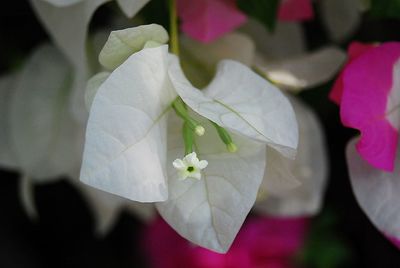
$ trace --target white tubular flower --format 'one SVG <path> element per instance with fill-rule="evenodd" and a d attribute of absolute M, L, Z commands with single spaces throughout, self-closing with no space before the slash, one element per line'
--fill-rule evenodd
<path fill-rule="evenodd" d="M 173 166 L 178 170 L 178 175 L 180 180 L 184 180 L 187 178 L 193 178 L 199 180 L 201 179 L 201 170 L 207 167 L 208 163 L 206 160 L 199 160 L 197 156 L 196 152 L 192 152 L 184 157 L 183 159 L 177 159 L 173 162 Z"/>

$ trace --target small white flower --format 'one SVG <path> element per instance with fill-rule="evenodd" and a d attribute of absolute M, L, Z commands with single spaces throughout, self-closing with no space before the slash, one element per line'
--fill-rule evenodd
<path fill-rule="evenodd" d="M 201 179 L 201 170 L 207 167 L 208 163 L 206 160 L 199 160 L 197 156 L 196 152 L 192 152 L 184 157 L 183 159 L 177 159 L 173 162 L 173 166 L 179 171 L 178 174 L 180 180 L 184 180 L 189 177 L 199 180 Z"/>

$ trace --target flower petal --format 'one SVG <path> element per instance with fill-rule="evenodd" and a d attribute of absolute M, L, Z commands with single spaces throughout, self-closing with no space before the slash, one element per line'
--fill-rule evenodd
<path fill-rule="evenodd" d="M 72 5 L 82 1 L 84 0 L 40 0 L 43 1 L 47 2 L 53 5 L 58 7 L 62 7 Z"/>
<path fill-rule="evenodd" d="M 87 111 L 90 111 L 90 109 L 94 99 L 97 92 L 100 87 L 109 76 L 111 74 L 108 72 L 100 72 L 88 80 L 87 85 L 85 92 L 85 104 Z"/>
<path fill-rule="evenodd" d="M 293 157 L 295 154 L 298 138 L 297 122 L 292 108 L 289 102 L 281 92 L 271 84 L 253 72 L 247 67 L 237 62 L 229 60 L 222 61 L 218 66 L 218 71 L 214 79 L 207 88 L 201 91 L 193 87 L 184 75 L 181 69 L 177 58 L 172 58 L 169 71 L 169 75 L 174 86 L 179 95 L 187 105 L 199 114 L 211 120 L 221 126 L 230 130 L 258 141 L 265 142 L 286 156 Z"/>
<path fill-rule="evenodd" d="M 279 8 L 278 15 L 278 19 L 282 21 L 300 21 L 312 19 L 314 17 L 312 4 L 310 0 L 282 0 Z"/>
<path fill-rule="evenodd" d="M 202 175 L 201 181 L 189 178 L 184 181 L 180 181 L 174 168 L 170 166 L 168 170 L 169 177 L 168 181 L 170 193 L 168 200 L 157 204 L 157 209 L 166 221 L 181 235 L 194 243 L 218 252 L 226 252 L 232 243 L 246 216 L 254 203 L 263 175 L 265 167 L 265 146 L 233 134 L 233 138 L 238 146 L 238 150 L 235 154 L 227 152 L 225 145 L 220 141 L 216 132 L 208 121 L 200 122 L 207 130 L 204 136 L 197 138 L 199 156 L 209 162 L 207 168 L 201 171 Z M 169 123 L 168 143 L 169 149 L 168 156 L 169 162 L 183 154 L 184 146 L 180 134 L 179 120 L 175 116 L 171 116 Z"/>
<path fill-rule="evenodd" d="M 75 178 L 70 178 L 70 182 L 83 194 L 90 206 L 94 214 L 96 230 L 97 235 L 104 236 L 110 232 L 116 223 L 123 210 L 127 210 L 143 221 L 149 221 L 155 217 L 155 209 L 153 205 L 144 203 L 134 202 L 128 200 L 112 194 L 101 191 L 85 185 Z"/>
<path fill-rule="evenodd" d="M 310 88 L 318 86 L 332 79 L 344 62 L 346 58 L 346 54 L 340 49 L 336 47 L 327 47 L 312 53 L 306 54 L 302 56 L 279 61 L 273 61 L 269 62 L 265 60 L 260 56 L 256 58 L 255 64 L 260 70 L 264 72 L 269 79 L 275 83 L 287 89 L 297 90 L 305 88 Z"/>
<path fill-rule="evenodd" d="M 11 138 L 10 136 L 8 116 L 9 110 L 10 97 L 15 87 L 15 83 L 18 78 L 17 74 L 10 74 L 0 78 L 0 164 L 1 168 L 12 169 L 16 169 L 18 165 L 13 151 L 11 145 Z"/>
<path fill-rule="evenodd" d="M 400 201 L 400 197 L 398 193 L 400 190 L 400 181 L 398 175 L 400 171 L 400 162 L 398 157 L 396 160 L 396 170 L 392 173 L 388 173 L 374 168 L 361 158 L 355 149 L 356 139 L 354 139 L 347 145 L 347 159 L 352 187 L 358 202 L 369 218 L 377 228 L 394 242 L 400 240 L 400 209 L 399 205 Z"/>
<path fill-rule="evenodd" d="M 246 15 L 237 8 L 234 1 L 230 0 L 200 0 L 194 1 L 178 0 L 178 14 L 182 21 L 181 28 L 184 33 L 197 40 L 203 42 L 210 42 L 235 29 L 246 21 Z"/>
<path fill-rule="evenodd" d="M 167 198 L 168 194 L 166 186 L 166 125 L 167 115 L 171 102 L 176 96 L 169 82 L 167 75 L 167 45 L 155 48 L 148 48 L 135 53 L 116 69 L 102 85 L 98 91 L 93 102 L 87 126 L 86 141 L 80 179 L 85 183 L 96 188 L 136 201 L 146 202 L 163 201 Z"/>
<path fill-rule="evenodd" d="M 117 1 L 125 15 L 130 18 L 134 17 L 135 14 L 147 4 L 150 0 L 117 0 Z"/>
<path fill-rule="evenodd" d="M 346 69 L 343 76 L 343 84 L 344 88 L 340 108 L 341 118 L 344 125 L 361 131 L 361 138 L 357 144 L 357 150 L 365 160 L 375 167 L 388 171 L 393 171 L 398 139 L 398 130 L 400 126 L 400 117 L 399 113 L 400 97 L 400 42 L 390 42 L 369 50 L 351 63 Z"/>
<path fill-rule="evenodd" d="M 204 44 L 196 41 L 186 36 L 181 37 L 181 42 L 182 48 L 194 58 L 212 70 L 214 70 L 218 62 L 223 59 L 230 59 L 238 61 L 246 65 L 251 66 L 254 56 L 255 50 L 255 46 L 252 40 L 247 35 L 240 33 L 234 32 L 225 35 L 218 39 L 210 43 Z"/>
<path fill-rule="evenodd" d="M 331 38 L 335 41 L 342 41 L 351 35 L 356 30 L 359 25 L 361 21 L 361 12 L 360 3 L 363 1 L 355 0 L 324 0 L 319 2 L 319 7 L 321 12 L 321 16 L 326 27 L 329 33 Z"/>
<path fill-rule="evenodd" d="M 199 160 L 197 157 L 197 156 L 196 152 L 193 152 L 189 154 L 184 157 L 184 161 L 189 165 L 196 166 L 198 164 Z"/>
<path fill-rule="evenodd" d="M 372 48 L 373 48 L 377 45 L 371 44 L 365 44 L 357 42 L 353 42 L 349 45 L 348 52 L 348 59 L 346 63 L 346 65 L 343 69 L 343 70 L 339 75 L 335 82 L 333 87 L 329 95 L 329 98 L 338 105 L 340 105 L 341 100 L 343 92 L 343 79 L 344 71 L 349 64 L 350 64 L 356 59 L 368 51 Z"/>
<path fill-rule="evenodd" d="M 203 160 L 199 161 L 199 162 L 197 166 L 199 169 L 203 169 L 207 167 L 208 165 L 208 161 L 204 160 Z"/>
<path fill-rule="evenodd" d="M 174 167 L 179 170 L 183 170 L 187 168 L 187 167 L 184 162 L 180 159 L 175 159 L 177 160 L 174 160 L 172 164 L 173 164 Z"/>
<path fill-rule="evenodd" d="M 249 22 L 241 27 L 241 31 L 250 36 L 255 43 L 257 50 L 265 56 L 269 60 L 275 60 L 284 59 L 301 55 L 306 51 L 306 44 L 302 25 L 298 23 L 288 23 L 278 22 L 273 33 L 269 32 L 262 24 L 249 18 Z"/>
<path fill-rule="evenodd" d="M 44 180 L 63 175 L 71 174 L 79 169 L 83 138 L 83 128 L 74 121 L 68 109 L 72 81 L 71 76 L 71 70 L 69 65 L 55 48 L 48 46 L 41 46 L 30 58 L 20 74 L 19 78 L 11 95 L 9 116 L 11 145 L 19 167 L 30 178 Z"/>
<path fill-rule="evenodd" d="M 90 0 L 80 1 L 75 4 L 59 7 L 53 5 L 42 0 L 30 0 L 38 16 L 55 42 L 78 70 L 86 69 L 87 59 L 85 49 L 88 25 L 92 16 L 97 8 L 110 0 Z"/>
<path fill-rule="evenodd" d="M 206 44 L 198 42 L 184 35 L 180 40 L 181 42 L 181 49 L 180 60 L 186 75 L 191 82 L 197 87 L 205 87 L 212 79 L 215 73 L 218 62 L 223 59 L 230 59 L 238 61 L 248 66 L 252 65 L 255 52 L 255 48 L 254 44 L 250 38 L 244 34 L 234 32 L 225 35 L 214 41 Z"/>
<path fill-rule="evenodd" d="M 106 69 L 112 70 L 116 68 L 134 53 L 142 49 L 147 41 L 154 41 L 161 44 L 168 42 L 168 34 L 164 28 L 157 24 L 150 24 L 111 32 L 108 39 L 99 55 L 99 61 Z"/>
<path fill-rule="evenodd" d="M 316 115 L 304 104 L 294 98 L 290 98 L 299 123 L 299 130 L 300 136 L 298 150 L 295 160 L 281 159 L 287 163 L 271 162 L 271 155 L 269 151 L 267 153 L 267 169 L 260 190 L 266 193 L 266 199 L 262 200 L 256 204 L 256 210 L 270 215 L 283 216 L 292 216 L 313 215 L 319 212 L 321 208 L 323 198 L 328 177 L 328 163 L 325 140 L 321 126 Z M 282 178 L 286 169 L 286 184 L 277 188 L 278 185 L 273 183 L 275 178 Z M 296 188 L 294 182 L 290 185 L 288 179 L 293 176 L 301 184 Z M 282 170 L 282 164 L 284 165 Z"/>
<path fill-rule="evenodd" d="M 35 198 L 33 181 L 29 178 L 26 176 L 22 176 L 19 181 L 19 196 L 21 203 L 22 207 L 29 218 L 34 221 L 38 219 L 39 216 L 37 210 L 35 202 Z"/>

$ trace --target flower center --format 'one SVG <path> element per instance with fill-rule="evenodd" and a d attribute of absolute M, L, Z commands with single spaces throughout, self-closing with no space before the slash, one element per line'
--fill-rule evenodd
<path fill-rule="evenodd" d="M 188 172 L 190 172 L 194 171 L 194 167 L 193 166 L 189 166 L 187 169 Z"/>

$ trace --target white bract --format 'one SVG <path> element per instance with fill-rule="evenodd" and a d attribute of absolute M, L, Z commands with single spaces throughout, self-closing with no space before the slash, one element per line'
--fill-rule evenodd
<path fill-rule="evenodd" d="M 207 167 L 208 163 L 206 160 L 198 160 L 196 152 L 192 152 L 184 157 L 183 159 L 179 159 L 179 158 L 173 161 L 173 165 L 179 172 L 178 171 L 179 178 L 180 180 L 184 180 L 187 178 L 194 178 L 200 180 L 201 178 L 201 170 Z"/>
<path fill-rule="evenodd" d="M 87 114 L 84 108 L 83 98 L 85 83 L 95 70 L 91 70 L 91 66 L 87 53 L 86 46 L 88 26 L 93 15 L 98 7 L 112 0 L 29 0 L 40 20 L 48 32 L 51 38 L 73 65 L 75 74 L 73 83 L 72 96 L 73 100 L 69 108 L 75 118 L 84 123 L 87 118 Z M 116 0 L 123 11 L 129 18 L 133 17 L 149 0 Z"/>
<path fill-rule="evenodd" d="M 275 84 L 281 88 L 287 90 L 295 91 L 307 89 L 315 87 L 327 82 L 339 71 L 346 58 L 346 53 L 339 48 L 334 46 L 330 46 L 324 47 L 316 51 L 306 52 L 304 36 L 301 26 L 295 23 L 278 23 L 274 33 L 268 32 L 263 25 L 250 19 L 249 22 L 240 29 L 241 33 L 230 33 L 211 43 L 207 44 L 202 44 L 186 37 L 181 38 L 182 46 L 185 52 L 184 56 L 188 60 L 193 61 L 204 69 L 203 73 L 209 74 L 213 72 L 217 62 L 223 59 L 235 59 L 247 65 L 255 68 Z M 210 75 L 203 75 L 204 79 L 209 79 Z"/>
<path fill-rule="evenodd" d="M 157 210 L 177 232 L 194 243 L 219 252 L 226 252 L 255 201 L 265 168 L 266 145 L 292 158 L 296 151 L 298 135 L 297 123 L 290 103 L 280 91 L 242 64 L 231 60 L 222 61 L 212 82 L 202 90 L 193 87 L 184 75 L 177 57 L 168 53 L 168 45 L 143 49 L 131 55 L 114 70 L 110 74 L 100 86 L 93 100 L 87 100 L 90 111 L 86 134 L 86 140 L 81 171 L 81 181 L 92 186 L 132 200 L 144 202 L 157 202 Z M 184 155 L 185 148 L 182 136 L 182 122 L 172 111 L 171 105 L 178 95 L 197 115 L 189 111 L 205 130 L 204 135 L 196 138 L 195 147 L 196 155 L 192 154 L 184 161 L 175 161 Z M 229 131 L 237 147 L 237 153 L 230 153 L 210 121 Z M 200 173 L 182 174 L 181 169 L 191 164 L 201 172 L 201 179 L 197 179 Z M 124 29 L 126 35 L 137 29 Z M 89 86 L 92 93 L 87 95 L 89 99 L 96 90 Z M 198 162 L 197 156 L 209 162 Z M 116 43 L 115 50 L 124 44 Z M 189 175 L 184 181 L 182 175 Z"/>
<path fill-rule="evenodd" d="M 75 120 L 67 107 L 71 100 L 73 69 L 64 58 L 60 52 L 48 45 L 43 45 L 38 48 L 18 73 L 5 76 L 0 78 L 0 167 L 13 170 L 21 173 L 19 192 L 22 204 L 28 215 L 32 218 L 38 217 L 34 200 L 34 189 L 33 184 L 44 184 L 63 178 L 68 179 L 84 196 L 93 210 L 96 221 L 96 230 L 98 234 L 105 234 L 113 225 L 122 209 L 127 209 L 145 220 L 151 218 L 155 209 L 150 206 L 138 205 L 107 193 L 83 185 L 78 179 L 84 140 L 84 125 Z"/>
<path fill-rule="evenodd" d="M 73 64 L 80 70 L 87 60 L 85 50 L 85 46 L 87 35 L 87 30 L 90 20 L 97 8 L 112 0 L 30 0 L 35 11 L 54 41 Z M 116 0 L 127 17 L 131 18 L 150 0 Z"/>
<path fill-rule="evenodd" d="M 300 25 L 291 23 L 279 23 L 274 34 L 269 34 L 259 23 L 251 22 L 241 29 L 249 34 L 257 41 L 255 45 L 246 34 L 236 33 L 228 34 L 216 41 L 209 44 L 201 44 L 184 36 L 180 41 L 185 52 L 185 60 L 194 61 L 196 66 L 201 66 L 203 73 L 212 72 L 219 61 L 225 58 L 234 59 L 256 67 L 271 79 L 285 89 L 305 89 L 330 80 L 342 64 L 345 54 L 337 48 L 325 48 L 314 53 L 304 55 L 304 44 Z M 261 187 L 255 208 L 258 212 L 281 216 L 290 216 L 313 215 L 320 210 L 327 179 L 327 170 L 328 163 L 322 129 L 315 114 L 296 98 L 292 96 L 291 100 L 299 125 L 299 144 L 295 160 L 285 158 L 274 150 L 267 148 L 267 167 Z M 210 77 L 203 75 L 201 79 L 206 80 Z M 199 80 L 199 76 L 189 73 L 193 76 Z M 239 42 L 244 46 L 237 46 Z"/>
<path fill-rule="evenodd" d="M 266 170 L 263 182 L 260 188 L 260 193 L 255 209 L 260 212 L 276 216 L 310 216 L 319 212 L 321 208 L 328 176 L 328 163 L 324 133 L 317 117 L 312 110 L 299 100 L 292 96 L 290 99 L 299 123 L 299 144 L 296 159 L 292 160 L 283 158 L 278 154 L 274 152 L 267 153 L 267 166 L 273 167 Z"/>
<path fill-rule="evenodd" d="M 357 137 L 347 144 L 347 161 L 351 183 L 357 200 L 363 210 L 375 226 L 386 236 L 392 240 L 400 241 L 400 209 L 399 205 L 400 199 L 399 193 L 400 189 L 400 182 L 399 178 L 400 166 L 400 158 L 397 156 L 395 169 L 392 173 L 383 171 L 372 167 L 364 160 L 360 156 L 356 149 Z"/>

